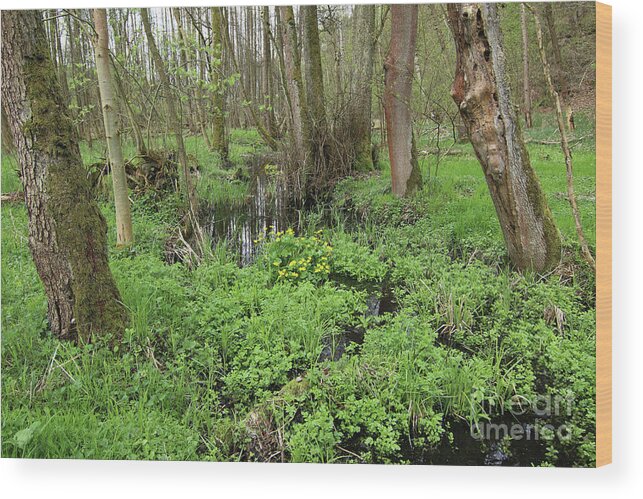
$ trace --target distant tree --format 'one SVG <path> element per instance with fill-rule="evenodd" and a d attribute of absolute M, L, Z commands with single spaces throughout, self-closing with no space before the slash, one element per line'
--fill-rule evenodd
<path fill-rule="evenodd" d="M 452 88 L 452 96 L 459 110 L 475 152 L 482 166 L 490 193 L 496 209 L 507 247 L 508 253 L 514 265 L 520 269 L 531 269 L 541 272 L 552 268 L 560 261 L 561 253 L 560 236 L 536 175 L 532 168 L 519 125 L 510 97 L 511 93 L 507 82 L 503 44 L 496 4 L 447 4 L 448 21 L 452 29 L 457 55 L 455 79 Z"/>
<path fill-rule="evenodd" d="M 409 196 L 421 187 L 422 181 L 418 163 L 412 124 L 411 103 L 413 77 L 415 65 L 415 54 L 418 18 L 418 6 L 394 4 L 391 8 L 391 20 L 392 26 L 390 47 L 385 60 L 385 79 L 384 102 L 393 194 L 399 197 Z"/>
<path fill-rule="evenodd" d="M 117 236 L 117 245 L 130 245 L 133 241 L 132 222 L 126 174 L 117 120 L 118 108 L 118 103 L 115 97 L 109 50 L 109 37 L 106 9 L 93 9 L 94 26 L 96 31 L 95 48 L 95 55 L 102 111 L 113 186 Z"/>
<path fill-rule="evenodd" d="M 549 92 L 554 100 L 558 125 L 561 141 L 561 148 L 565 157 L 566 173 L 567 196 L 570 204 L 583 257 L 592 268 L 595 269 L 595 261 L 589 249 L 583 230 L 580 213 L 577 203 L 574 187 L 573 162 L 571 150 L 568 142 L 560 96 L 556 90 L 552 79 L 551 70 L 544 46 L 542 27 L 538 14 L 530 7 L 535 19 L 538 44 L 545 77 Z"/>
<path fill-rule="evenodd" d="M 546 3 L 543 9 L 543 13 L 549 34 L 553 55 L 553 64 L 558 91 L 565 109 L 567 125 L 570 132 L 575 129 L 573 109 L 572 110 L 569 79 L 565 70 L 556 28 L 553 11 L 553 5 L 550 3 Z"/>
<path fill-rule="evenodd" d="M 87 341 L 94 337 L 107 334 L 122 335 L 128 321 L 127 313 L 109 268 L 105 221 L 93 197 L 72 124 L 51 59 L 43 21 L 38 10 L 23 11 L 4 11 L 2 17 L 2 104 L 15 142 L 29 220 L 29 245 L 37 271 L 43 283 L 48 302 L 49 325 L 53 334 L 62 339 Z"/>
<path fill-rule="evenodd" d="M 184 195 L 186 199 L 191 220 L 194 230 L 198 223 L 196 219 L 197 209 L 197 202 L 196 193 L 191 178 L 186 150 L 183 138 L 183 132 L 179 115 L 176 105 L 176 97 L 173 92 L 169 77 L 166 70 L 164 61 L 160 54 L 153 35 L 148 11 L 145 7 L 140 10 L 144 29 L 153 61 L 166 97 L 166 102 L 170 127 L 175 137 L 177 146 L 179 163 L 181 168 L 181 173 Z"/>
<path fill-rule="evenodd" d="M 375 52 L 375 5 L 361 5 L 355 5 L 354 14 L 355 18 L 354 29 L 354 42 L 352 47 L 353 53 L 354 75 L 352 87 L 351 114 L 351 119 L 356 132 L 356 158 L 355 162 L 358 169 L 369 170 L 373 168 L 371 131 L 372 127 L 372 99 L 373 71 Z"/>

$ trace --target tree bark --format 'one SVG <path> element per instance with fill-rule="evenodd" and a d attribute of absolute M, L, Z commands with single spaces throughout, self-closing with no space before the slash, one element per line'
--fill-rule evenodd
<path fill-rule="evenodd" d="M 126 311 L 108 265 L 106 223 L 92 195 L 73 127 L 49 53 L 43 21 L 38 11 L 4 11 L 2 18 L 2 102 L 16 145 L 29 220 L 29 246 L 47 297 L 49 326 L 53 334 L 62 339 L 88 341 L 97 336 L 112 334 L 118 337 L 123 333 L 128 320 Z"/>
<path fill-rule="evenodd" d="M 391 43 L 385 62 L 385 80 L 384 101 L 393 195 L 400 197 L 409 196 L 420 188 L 422 181 L 418 163 L 412 126 L 412 119 L 410 106 L 411 102 L 418 18 L 418 5 L 391 5 L 392 22 Z"/>
<path fill-rule="evenodd" d="M 560 236 L 535 173 L 532 169 L 519 125 L 510 98 L 510 92 L 505 71 L 505 61 L 496 4 L 447 4 L 448 20 L 452 30 L 456 47 L 456 72 L 452 90 L 452 96 L 459 110 L 474 149 L 483 169 L 489 190 L 500 222 L 510 259 L 519 270 L 530 269 L 540 272 L 553 268 L 560 260 L 561 246 Z"/>
<path fill-rule="evenodd" d="M 314 5 L 305 5 L 300 7 L 303 9 L 304 29 L 304 60 L 306 87 L 307 108 L 309 115 L 311 129 L 319 131 L 323 130 L 325 126 L 324 88 L 318 27 L 317 7 Z"/>
<path fill-rule="evenodd" d="M 539 50 L 544 73 L 548 89 L 555 103 L 557 122 L 561 139 L 561 148 L 565 156 L 567 193 L 573 216 L 582 254 L 587 263 L 595 270 L 596 266 L 594 258 L 591 253 L 584 234 L 580 213 L 578 207 L 574 188 L 573 167 L 572 153 L 568 141 L 564 121 L 560 97 L 554 86 L 551 74 L 551 71 L 544 46 L 542 28 L 540 20 L 536 12 L 531 9 L 534 16 Z"/>
<path fill-rule="evenodd" d="M 522 43 L 523 71 L 523 110 L 526 128 L 532 128 L 531 97 L 531 92 L 529 70 L 529 54 L 528 31 L 525 5 L 522 2 L 521 7 L 521 21 Z"/>
<path fill-rule="evenodd" d="M 356 5 L 353 13 L 356 17 L 354 42 L 353 47 L 353 63 L 355 70 L 352 92 L 351 105 L 351 117 L 354 127 L 356 139 L 355 148 L 356 152 L 355 165 L 358 170 L 369 170 L 373 169 L 372 150 L 372 139 L 371 135 L 372 121 L 371 107 L 372 103 L 372 85 L 375 50 L 375 5 Z"/>
<path fill-rule="evenodd" d="M 118 246 L 130 245 L 133 241 L 132 221 L 125 168 L 117 119 L 118 108 L 113 89 L 113 82 L 109 50 L 109 38 L 106 9 L 94 9 L 93 14 L 96 33 L 95 48 L 95 56 L 102 111 L 113 186 Z"/>
<path fill-rule="evenodd" d="M 213 87 L 212 112 L 212 132 L 213 130 L 212 143 L 213 149 L 218 153 L 221 158 L 223 165 L 227 167 L 229 164 L 229 158 L 228 145 L 225 127 L 225 89 L 223 85 L 222 71 L 223 67 L 223 45 L 221 7 L 212 7 L 210 10 L 211 15 L 212 43 L 212 51 L 210 61 L 211 82 Z"/>
<path fill-rule="evenodd" d="M 311 158 L 308 150 L 310 142 L 310 130 L 307 115 L 307 107 L 304 95 L 304 89 L 301 70 L 301 62 L 298 47 L 297 29 L 292 6 L 279 6 L 283 26 L 282 33 L 282 43 L 283 47 L 287 89 L 291 110 L 291 128 L 294 150 L 294 158 L 297 166 L 295 171 L 289 172 L 289 176 L 294 182 L 295 196 L 301 198 L 305 197 L 305 188 L 309 171 L 309 165 Z"/>
<path fill-rule="evenodd" d="M 277 128 L 275 120 L 274 107 L 275 102 L 274 95 L 272 77 L 271 33 L 270 20 L 270 8 L 264 5 L 261 12 L 262 26 L 262 47 L 263 51 L 262 82 L 262 86 L 264 109 L 264 126 L 270 135 L 277 136 Z"/>

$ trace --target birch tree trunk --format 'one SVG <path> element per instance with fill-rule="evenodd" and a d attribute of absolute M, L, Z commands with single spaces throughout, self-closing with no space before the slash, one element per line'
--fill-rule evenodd
<path fill-rule="evenodd" d="M 510 259 L 518 269 L 531 269 L 540 272 L 553 268 L 560 261 L 561 251 L 560 236 L 535 173 L 532 169 L 519 125 L 510 98 L 510 93 L 505 72 L 505 62 L 496 4 L 448 4 L 447 11 L 456 46 L 456 72 L 451 94 L 459 110 L 474 149 L 483 169 L 489 190 L 500 222 Z"/>
<path fill-rule="evenodd" d="M 384 103 L 393 195 L 400 197 L 409 196 L 420 188 L 422 181 L 418 163 L 412 126 L 411 102 L 418 18 L 418 5 L 391 5 L 391 21 L 394 28 L 391 33 L 391 44 L 385 60 L 385 80 Z"/>
<path fill-rule="evenodd" d="M 133 241 L 132 221 L 125 168 L 117 119 L 118 105 L 114 95 L 110 56 L 109 51 L 109 38 L 106 9 L 94 9 L 93 14 L 95 29 L 97 35 L 95 41 L 95 56 L 102 111 L 113 186 L 118 246 L 130 245 Z"/>
<path fill-rule="evenodd" d="M 2 104 L 15 142 L 29 220 L 29 246 L 47 297 L 49 327 L 54 335 L 62 339 L 88 341 L 96 336 L 112 334 L 119 338 L 129 320 L 108 265 L 106 223 L 93 197 L 81 157 L 73 126 L 49 53 L 43 21 L 38 10 L 25 11 L 4 11 L 2 17 Z"/>

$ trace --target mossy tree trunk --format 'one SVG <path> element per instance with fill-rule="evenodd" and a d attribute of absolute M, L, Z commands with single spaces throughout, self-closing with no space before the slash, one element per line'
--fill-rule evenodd
<path fill-rule="evenodd" d="M 532 168 L 515 112 L 510 99 L 510 92 L 505 71 L 505 58 L 502 48 L 503 44 L 496 4 L 448 4 L 447 11 L 456 46 L 456 73 L 451 92 L 467 130 L 471 142 L 483 169 L 489 190 L 500 222 L 510 259 L 519 270 L 530 269 L 541 272 L 552 268 L 560 261 L 561 251 L 560 236 L 535 173 Z"/>
<path fill-rule="evenodd" d="M 391 5 L 391 21 L 394 28 L 391 33 L 391 43 L 385 59 L 385 78 L 384 103 L 393 194 L 399 197 L 409 196 L 421 187 L 422 181 L 418 163 L 412 126 L 411 103 L 418 21 L 418 5 Z"/>
<path fill-rule="evenodd" d="M 132 221 L 124 161 L 117 121 L 118 104 L 114 94 L 114 89 L 109 50 L 109 37 L 106 9 L 94 9 L 93 14 L 95 31 L 97 35 L 95 41 L 95 56 L 105 133 L 108 150 L 113 187 L 117 236 L 117 245 L 122 246 L 132 244 L 133 238 Z"/>
<path fill-rule="evenodd" d="M 50 56 L 43 22 L 39 11 L 4 11 L 2 18 L 2 102 L 16 146 L 29 220 L 29 245 L 48 300 L 48 319 L 52 333 L 62 339 L 87 341 L 98 335 L 112 334 L 118 337 L 123 333 L 128 317 L 108 264 L 106 223 L 92 195 L 73 127 Z"/>

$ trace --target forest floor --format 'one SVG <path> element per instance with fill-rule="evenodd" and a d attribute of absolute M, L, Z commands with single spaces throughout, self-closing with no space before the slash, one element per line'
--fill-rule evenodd
<path fill-rule="evenodd" d="M 530 155 L 564 239 L 564 262 L 546 277 L 510 269 L 496 215 L 479 165 L 468 144 L 452 146 L 459 153 L 442 158 L 436 177 L 434 155 L 419 155 L 426 187 L 411 200 L 397 200 L 390 194 L 390 174 L 384 153 L 378 170 L 339 182 L 326 206 L 293 213 L 291 231 L 279 217 L 246 235 L 209 228 L 213 249 L 198 266 L 165 263 L 166 241 L 178 223 L 176 197 L 133 196 L 133 219 L 136 243 L 128 249 L 116 249 L 113 206 L 103 194 L 101 205 L 109 224 L 111 267 L 132 320 L 120 346 L 98 343 L 79 346 L 54 340 L 47 329 L 45 297 L 27 246 L 27 213 L 21 202 L 2 203 L 2 457 L 189 460 L 215 460 L 588 466 L 595 461 L 595 277 L 581 259 L 565 189 L 565 169 L 552 116 L 538 116 L 536 128 L 528 132 Z M 224 170 L 198 137 L 188 137 L 188 150 L 200 167 L 198 191 L 206 210 L 215 218 L 229 216 L 222 206 L 248 206 L 254 194 L 245 159 L 263 149 L 254 131 L 234 130 L 231 135 L 233 169 Z M 595 248 L 595 163 L 593 122 L 578 116 L 574 153 L 577 196 L 588 241 Z M 14 157 L 2 156 L 2 194 L 20 190 Z M 84 160 L 90 165 L 104 155 L 103 147 L 82 145 Z M 420 134 L 419 151 L 434 149 Z M 246 242 L 254 247 L 248 258 L 241 258 Z"/>

